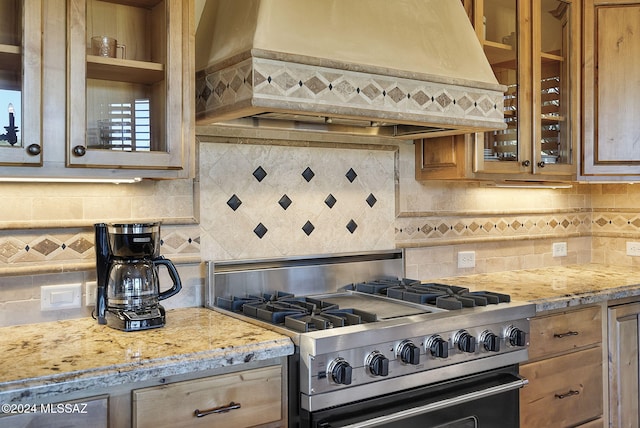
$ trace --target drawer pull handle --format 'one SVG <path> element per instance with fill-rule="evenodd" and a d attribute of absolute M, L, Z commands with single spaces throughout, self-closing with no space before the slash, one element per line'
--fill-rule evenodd
<path fill-rule="evenodd" d="M 206 410 L 202 410 L 196 409 L 194 412 L 195 417 L 203 417 L 212 414 L 225 413 L 233 410 L 242 408 L 240 403 L 236 403 L 232 401 L 227 405 L 214 408 Z"/>
<path fill-rule="evenodd" d="M 554 336 L 556 338 L 562 338 L 571 336 L 575 336 L 579 335 L 579 332 L 573 331 L 569 331 L 565 333 L 555 333 Z"/>
<path fill-rule="evenodd" d="M 555 394 L 555 397 L 559 399 L 563 399 L 572 396 L 579 395 L 580 393 L 579 391 L 575 390 L 571 390 L 566 393 L 562 394 Z"/>

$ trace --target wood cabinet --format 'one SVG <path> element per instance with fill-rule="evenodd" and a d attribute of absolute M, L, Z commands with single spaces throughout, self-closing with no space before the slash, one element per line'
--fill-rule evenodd
<path fill-rule="evenodd" d="M 42 0 L 1 0 L 0 5 L 0 165 L 29 165 L 40 166 L 42 162 L 41 110 L 42 88 L 41 76 L 42 72 L 42 45 L 41 41 L 42 23 Z"/>
<path fill-rule="evenodd" d="M 461 136 L 416 140 L 416 176 L 418 180 L 456 178 L 498 180 L 571 180 L 576 176 L 575 151 L 579 135 L 579 91 L 580 1 L 566 0 L 465 0 L 464 4 L 489 61 L 499 82 L 507 87 L 504 102 L 505 130 Z"/>
<path fill-rule="evenodd" d="M 2 172 L 13 177 L 164 178 L 185 178 L 193 175 L 195 143 L 194 130 L 194 1 L 170 0 L 2 0 L 0 10 L 11 9 L 17 23 L 13 29 L 13 45 L 0 40 L 0 55 L 10 55 L 2 51 L 13 52 L 17 78 L 9 79 L 4 60 L 0 64 L 0 84 L 15 86 L 22 101 L 19 130 L 20 142 L 10 148 L 0 140 L 1 164 L 14 166 Z M 113 52 L 103 52 L 92 45 L 94 37 L 107 36 L 120 48 Z M 4 150 L 13 155 L 4 157 Z"/>
<path fill-rule="evenodd" d="M 640 151 L 638 147 L 640 139 L 640 106 L 638 99 L 640 90 L 640 0 L 584 0 L 583 44 L 584 56 L 583 85 L 584 103 L 583 140 L 581 151 L 581 161 L 580 178 L 584 180 L 637 180 L 640 175 Z"/>
<path fill-rule="evenodd" d="M 0 416 L 0 428 L 27 428 L 31 427 L 50 428 L 84 427 L 89 428 L 108 428 L 108 396 L 101 396 L 71 401 L 45 404 L 20 404 L 9 414 Z"/>
<path fill-rule="evenodd" d="M 526 427 L 536 427 L 551 426 L 558 427 L 591 426 L 601 420 L 603 412 L 602 349 L 602 310 L 599 305 L 575 310 L 559 312 L 534 318 L 531 322 L 529 361 L 520 368 L 521 375 L 529 380 L 529 384 L 521 390 L 521 426 Z"/>
<path fill-rule="evenodd" d="M 242 427 L 251 427 L 277 423 L 283 420 L 282 399 L 282 375 L 280 366 L 276 366 L 244 371 L 236 373 L 180 382 L 132 391 L 133 417 L 133 427 L 156 427 L 160 426 L 183 427 L 217 426 Z"/>
<path fill-rule="evenodd" d="M 640 329 L 640 302 L 635 302 L 610 306 L 608 310 L 608 324 L 609 382 L 609 427 L 615 428 L 622 427 L 636 427 L 640 426 L 639 402 L 640 398 L 640 358 L 639 351 Z"/>

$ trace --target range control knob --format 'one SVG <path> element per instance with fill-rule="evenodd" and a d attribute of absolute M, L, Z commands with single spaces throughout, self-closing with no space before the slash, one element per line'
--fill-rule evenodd
<path fill-rule="evenodd" d="M 383 354 L 378 351 L 373 351 L 367 358 L 366 364 L 368 367 L 371 374 L 375 376 L 387 376 L 389 372 L 389 359 L 384 356 Z"/>
<path fill-rule="evenodd" d="M 420 361 L 420 349 L 416 346 L 409 340 L 405 340 L 398 345 L 397 350 L 397 354 L 400 358 L 403 363 L 408 364 L 414 365 L 418 365 Z"/>
<path fill-rule="evenodd" d="M 433 357 L 440 358 L 447 358 L 448 356 L 449 343 L 442 338 L 441 336 L 437 335 L 433 335 L 427 339 L 425 348 L 430 352 Z"/>
<path fill-rule="evenodd" d="M 336 358 L 329 364 L 328 371 L 328 376 L 333 382 L 337 384 L 350 385 L 352 381 L 352 368 L 348 362 L 342 358 Z"/>
<path fill-rule="evenodd" d="M 481 335 L 480 340 L 483 346 L 486 351 L 495 352 L 500 352 L 500 341 L 501 343 L 500 337 L 488 330 L 485 330 Z"/>
<path fill-rule="evenodd" d="M 476 349 L 476 338 L 464 330 L 460 330 L 456 335 L 455 340 L 456 345 L 460 351 L 468 353 L 474 353 Z"/>
<path fill-rule="evenodd" d="M 507 327 L 506 336 L 510 345 L 516 347 L 523 347 L 527 345 L 526 336 L 526 332 L 514 326 Z"/>

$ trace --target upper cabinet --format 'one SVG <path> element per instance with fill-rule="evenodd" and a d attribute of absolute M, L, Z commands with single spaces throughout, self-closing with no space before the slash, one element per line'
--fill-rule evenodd
<path fill-rule="evenodd" d="M 508 88 L 504 100 L 504 116 L 508 128 L 504 130 L 464 136 L 421 140 L 416 143 L 417 179 L 447 178 L 557 180 L 572 180 L 575 176 L 575 154 L 579 133 L 579 35 L 580 2 L 567 0 L 464 0 L 465 7 L 498 81 Z"/>
<path fill-rule="evenodd" d="M 584 180 L 638 180 L 640 175 L 640 106 L 638 99 L 640 92 L 640 1 L 628 0 L 621 1 L 609 0 L 584 0 L 584 80 L 583 84 L 584 102 L 584 135 L 582 148 L 580 178 Z"/>
<path fill-rule="evenodd" d="M 42 28 L 42 0 L 0 0 L 0 165 L 42 165 L 41 136 L 41 76 L 42 66 L 41 62 L 42 52 L 41 36 Z"/>
<path fill-rule="evenodd" d="M 24 28 L 13 30 L 13 44 L 0 44 L 0 54 L 15 45 L 17 70 L 11 81 L 11 70 L 4 72 L 5 62 L 0 63 L 1 82 L 21 89 L 22 99 L 18 146 L 26 149 L 28 162 L 16 161 L 3 156 L 0 162 L 15 166 L 4 173 L 11 176 L 98 178 L 183 178 L 193 175 L 194 149 L 194 8 L 192 0 L 48 0 L 41 5 L 34 0 L 0 0 L 0 5 L 15 4 L 13 27 L 23 24 Z M 42 128 L 42 136 L 29 135 Z M 0 118 L 4 100 L 0 97 Z M 37 82 L 45 83 L 40 91 Z M 32 164 L 41 168 L 24 168 Z M 2 140 L 0 148 L 8 144 Z M 43 21 L 40 29 L 40 15 Z"/>
<path fill-rule="evenodd" d="M 109 168 L 138 168 L 142 166 L 158 169 L 178 169 L 183 167 L 183 93 L 183 65 L 188 63 L 189 50 L 183 50 L 183 13 L 190 13 L 183 1 L 161 0 L 116 1 L 70 0 L 68 38 L 69 78 L 67 103 L 69 130 L 68 163 L 73 166 L 99 166 Z"/>

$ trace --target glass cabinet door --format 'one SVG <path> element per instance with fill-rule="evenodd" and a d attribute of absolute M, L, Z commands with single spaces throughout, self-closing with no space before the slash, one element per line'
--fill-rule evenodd
<path fill-rule="evenodd" d="M 530 122 L 528 115 L 530 109 L 524 90 L 526 77 L 521 74 L 527 63 L 527 57 L 521 53 L 528 51 L 529 38 L 522 36 L 523 29 L 521 23 L 526 17 L 526 13 L 518 0 L 481 0 L 476 2 L 478 16 L 476 20 L 476 30 L 482 42 L 485 52 L 499 83 L 507 87 L 504 99 L 504 119 L 507 125 L 507 129 L 479 134 L 475 134 L 477 155 L 476 169 L 483 172 L 520 172 L 523 163 L 525 169 L 530 156 L 530 141 L 524 132 Z"/>
<path fill-rule="evenodd" d="M 534 101 L 536 122 L 534 128 L 534 141 L 536 145 L 536 166 L 540 171 L 557 169 L 563 165 L 573 164 L 572 142 L 571 133 L 572 104 L 570 87 L 572 62 L 570 45 L 573 8 L 572 3 L 565 0 L 541 0 L 536 2 L 533 18 L 534 28 L 541 28 L 533 42 L 535 63 L 534 70 L 534 96 L 539 98 Z"/>
<path fill-rule="evenodd" d="M 559 178 L 575 174 L 574 155 L 575 138 L 573 130 L 577 128 L 577 115 L 575 109 L 578 104 L 579 3 L 572 0 L 466 0 L 464 4 L 498 81 L 507 87 L 504 100 L 504 118 L 508 129 L 473 135 L 475 151 L 474 162 L 474 172 L 478 173 L 522 175 L 552 175 Z"/>
<path fill-rule="evenodd" d="M 181 169 L 183 165 L 183 79 L 183 11 L 185 3 L 180 0 L 69 0 L 69 86 L 67 110 L 69 129 L 67 164 L 73 166 L 143 169 Z"/>
<path fill-rule="evenodd" d="M 40 166 L 42 162 L 41 137 L 41 53 L 41 16 L 42 4 L 40 0 L 0 0 L 0 165 L 27 165 Z"/>

